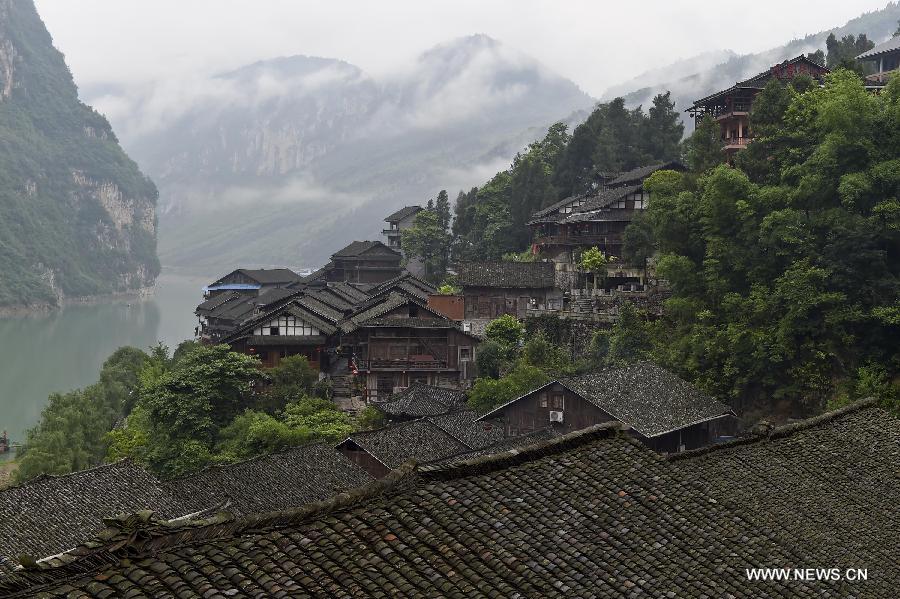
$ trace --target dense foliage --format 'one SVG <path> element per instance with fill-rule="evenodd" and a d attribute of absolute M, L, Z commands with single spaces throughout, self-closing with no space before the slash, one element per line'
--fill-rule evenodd
<path fill-rule="evenodd" d="M 64 473 L 127 457 L 144 464 L 163 476 L 177 476 L 213 463 L 225 463 L 315 440 L 339 441 L 357 427 L 372 425 L 372 414 L 358 424 L 321 395 L 323 391 L 317 383 L 318 375 L 303 356 L 285 357 L 276 368 L 261 370 L 257 358 L 230 351 L 227 346 L 210 346 L 185 341 L 172 354 L 161 344 L 147 352 L 132 348 L 120 348 L 104 363 L 98 383 L 82 390 L 52 395 L 38 425 L 28 433 L 16 477 L 24 481 L 42 473 Z"/>
<path fill-rule="evenodd" d="M 97 198 L 100 183 L 113 183 L 125 198 L 147 208 L 151 217 L 157 194 L 154 184 L 140 174 L 136 165 L 124 154 L 105 118 L 79 101 L 74 83 L 61 54 L 55 48 L 31 1 L 7 3 L 0 21 L 0 40 L 11 64 L 9 96 L 0 100 L 0 259 L 0 305 L 56 303 L 56 291 L 51 286 L 51 276 L 58 290 L 71 297 L 121 290 L 129 273 L 143 273 L 130 283 L 145 284 L 158 273 L 155 232 L 135 222 L 119 230 Z M 87 183 L 76 182 L 76 174 L 82 175 Z"/>
<path fill-rule="evenodd" d="M 599 176 L 680 157 L 683 128 L 670 96 L 666 93 L 657 95 L 646 114 L 640 107 L 628 110 L 621 98 L 600 105 L 569 135 L 564 124 L 557 123 L 550 127 L 544 138 L 529 145 L 525 151 L 517 155 L 509 169 L 498 173 L 482 187 L 459 193 L 454 209 L 455 218 L 452 225 L 453 257 L 458 260 L 498 260 L 507 255 L 520 252 L 530 245 L 530 232 L 526 224 L 534 212 L 570 195 L 589 192 Z"/>
<path fill-rule="evenodd" d="M 867 93 L 856 73 L 841 69 L 828 77 L 824 87 L 770 85 L 755 101 L 750 123 L 757 137 L 737 159 L 738 168 L 719 166 L 699 175 L 658 172 L 645 184 L 654 196 L 646 217 L 659 255 L 658 272 L 671 283 L 675 295 L 666 302 L 664 319 L 656 324 L 652 338 L 654 358 L 709 390 L 745 406 L 772 407 L 779 402 L 786 412 L 806 412 L 823 408 L 829 402 L 878 389 L 887 394 L 900 369 L 900 347 L 896 342 L 900 324 L 900 82 L 895 78 L 879 96 Z"/>

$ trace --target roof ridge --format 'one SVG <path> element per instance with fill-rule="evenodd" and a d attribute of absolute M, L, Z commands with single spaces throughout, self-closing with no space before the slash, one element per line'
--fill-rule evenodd
<path fill-rule="evenodd" d="M 610 438 L 627 429 L 622 423 L 613 421 L 602 423 L 547 440 L 493 454 L 489 454 L 436 465 L 427 465 L 418 467 L 418 474 L 424 481 L 443 481 L 485 474 L 517 465 L 526 462 L 557 454 L 592 442 L 599 439 Z"/>
<path fill-rule="evenodd" d="M 799 432 L 839 419 L 849 414 L 867 409 L 879 407 L 878 399 L 874 397 L 868 397 L 854 402 L 846 406 L 796 422 L 776 427 L 767 433 L 758 433 L 731 441 L 668 455 L 666 459 L 670 461 L 677 461 L 739 446 L 787 437 Z"/>
<path fill-rule="evenodd" d="M 264 459 L 269 457 L 282 455 L 300 449 L 316 446 L 323 446 L 328 447 L 332 444 L 319 440 L 315 440 L 300 444 L 288 447 L 271 452 L 261 453 L 239 461 L 228 463 L 215 463 L 207 465 L 200 469 L 190 473 L 160 481 L 167 484 L 190 479 L 205 473 L 222 470 L 246 464 Z"/>
<path fill-rule="evenodd" d="M 105 463 L 83 469 L 60 474 L 42 473 L 29 479 L 5 487 L 0 490 L 1 493 L 21 488 L 49 480 L 58 480 L 102 469 L 108 469 L 114 466 L 132 465 L 158 479 L 155 475 L 145 468 L 135 462 L 130 457 L 125 457 L 113 462 Z"/>

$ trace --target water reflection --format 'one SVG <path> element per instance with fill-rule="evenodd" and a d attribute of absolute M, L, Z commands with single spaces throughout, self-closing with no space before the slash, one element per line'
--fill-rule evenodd
<path fill-rule="evenodd" d="M 118 346 L 129 345 L 145 348 L 161 341 L 173 347 L 182 340 L 191 336 L 196 322 L 192 312 L 200 297 L 200 288 L 207 282 L 205 278 L 165 273 L 160 278 L 153 296 L 143 300 L 119 300 L 93 305 L 71 305 L 53 313 L 0 319 L 0 429 L 6 429 L 14 442 L 23 440 L 25 430 L 35 424 L 50 393 L 86 386 L 96 381 L 100 365 Z"/>

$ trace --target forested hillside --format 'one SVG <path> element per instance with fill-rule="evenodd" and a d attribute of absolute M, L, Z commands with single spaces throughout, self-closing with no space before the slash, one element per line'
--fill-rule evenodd
<path fill-rule="evenodd" d="M 0 305 L 56 305 L 63 296 L 84 296 L 137 289 L 153 283 L 159 269 L 156 253 L 155 188 L 123 151 L 105 118 L 78 100 L 77 90 L 61 53 L 52 46 L 52 41 L 31 0 L 1 0 L 0 5 L 0 264 Z"/>

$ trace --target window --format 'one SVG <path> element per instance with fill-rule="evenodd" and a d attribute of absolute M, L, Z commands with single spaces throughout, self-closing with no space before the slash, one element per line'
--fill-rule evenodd
<path fill-rule="evenodd" d="M 471 360 L 471 347 L 459 347 L 459 357 L 460 361 L 466 361 Z"/>
<path fill-rule="evenodd" d="M 545 408 L 547 407 L 547 395 L 543 392 L 540 396 L 539 403 L 540 407 Z"/>
<path fill-rule="evenodd" d="M 551 402 L 551 408 L 554 409 L 560 410 L 564 408 L 564 399 L 562 395 L 552 395 Z"/>
<path fill-rule="evenodd" d="M 271 326 L 273 327 L 269 327 L 269 334 L 275 336 L 281 335 L 280 334 L 280 328 L 276 326 Z"/>

